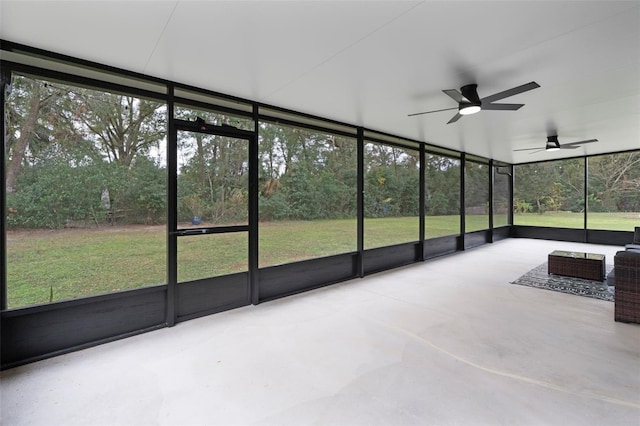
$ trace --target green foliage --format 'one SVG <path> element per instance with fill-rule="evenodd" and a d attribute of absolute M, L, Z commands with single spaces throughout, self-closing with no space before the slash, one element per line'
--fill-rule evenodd
<path fill-rule="evenodd" d="M 458 215 L 460 212 L 460 164 L 459 160 L 437 155 L 427 155 L 425 167 L 425 206 L 427 215 Z"/>
<path fill-rule="evenodd" d="M 571 159 L 566 160 L 518 165 L 514 167 L 515 178 L 514 199 L 523 201 L 531 206 L 529 211 L 541 214 L 548 211 L 571 211 L 578 212 L 583 209 L 584 175 L 584 162 L 580 159 Z"/>
<path fill-rule="evenodd" d="M 129 168 L 103 162 L 91 163 L 80 166 L 73 166 L 65 161 L 51 161 L 28 168 L 24 168 L 18 181 L 19 190 L 11 194 L 7 199 L 8 209 L 16 213 L 9 215 L 7 223 L 10 228 L 60 228 L 70 226 L 84 226 L 104 224 L 117 212 L 122 216 L 121 220 L 131 223 L 158 223 L 164 220 L 166 208 L 166 179 L 164 170 L 157 167 L 148 160 L 141 158 Z M 111 197 L 111 205 L 105 204 L 101 197 L 106 188 Z"/>
<path fill-rule="evenodd" d="M 606 210 L 603 204 L 601 199 L 595 194 L 594 193 L 590 193 L 589 195 L 588 193 L 588 210 L 591 212 L 605 212 Z"/>
<path fill-rule="evenodd" d="M 490 170 L 488 166 L 489 165 L 471 162 L 467 162 L 465 168 L 465 203 L 467 209 L 473 209 L 477 211 L 481 210 L 485 210 L 488 205 L 489 199 L 489 186 Z"/>
<path fill-rule="evenodd" d="M 419 211 L 419 169 L 415 150 L 405 149 L 374 143 L 367 143 L 365 149 L 365 162 L 368 166 L 365 172 L 364 217 L 372 218 L 418 216 Z"/>
<path fill-rule="evenodd" d="M 182 160 L 178 177 L 178 215 L 181 222 L 189 221 L 191 217 L 198 216 L 205 222 L 218 224 L 246 222 L 248 217 L 248 151 L 246 141 L 229 138 L 190 132 L 179 132 L 178 137 L 178 155 Z"/>
<path fill-rule="evenodd" d="M 101 204 L 101 196 L 102 190 L 105 186 L 104 169 L 98 165 L 78 167 L 72 167 L 62 162 L 57 162 L 32 167 L 23 171 L 18 181 L 19 191 L 15 192 L 8 200 L 8 208 L 16 212 L 8 218 L 8 227 L 45 228 L 61 228 L 76 221 L 87 222 L 97 222 L 104 221 L 107 211 Z"/>
<path fill-rule="evenodd" d="M 446 215 L 449 211 L 449 200 L 447 196 L 440 190 L 436 190 L 426 202 L 428 215 Z"/>
<path fill-rule="evenodd" d="M 533 211 L 533 206 L 529 203 L 523 200 L 519 199 L 514 199 L 514 207 L 515 213 L 528 213 L 532 211 Z"/>
<path fill-rule="evenodd" d="M 292 216 L 292 215 L 289 209 L 289 203 L 285 194 L 281 191 L 269 196 L 260 195 L 259 200 L 259 216 L 261 221 L 276 221 L 285 220 Z"/>
<path fill-rule="evenodd" d="M 145 156 L 138 156 L 127 170 L 122 167 L 112 167 L 115 176 L 112 176 L 112 180 L 120 184 L 113 186 L 111 191 L 114 199 L 112 210 L 125 212 L 126 223 L 138 223 L 151 224 L 164 223 L 166 219 L 166 169 L 158 165 Z"/>
<path fill-rule="evenodd" d="M 262 186 L 260 193 L 260 220 L 309 220 L 351 218 L 356 216 L 356 146 L 353 140 L 293 127 L 261 123 L 260 130 L 260 149 Z"/>
<path fill-rule="evenodd" d="M 166 115 L 161 104 L 153 101 L 79 87 L 15 76 L 15 88 L 8 100 L 10 122 L 7 141 L 8 152 L 7 167 L 9 171 L 7 183 L 9 217 L 8 226 L 12 228 L 55 228 L 99 225 L 117 220 L 133 223 L 157 223 L 164 220 L 166 208 L 166 171 L 147 156 L 158 147 L 166 129 Z"/>

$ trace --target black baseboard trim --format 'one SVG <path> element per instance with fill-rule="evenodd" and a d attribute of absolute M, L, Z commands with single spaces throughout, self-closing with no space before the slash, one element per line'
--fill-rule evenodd
<path fill-rule="evenodd" d="M 132 337 L 138 335 L 168 327 L 166 324 L 160 324 L 155 326 L 150 327 L 98 340 L 46 353 L 28 358 L 21 359 L 13 362 L 4 363 L 0 366 L 0 370 L 4 370 L 18 367 L 24 365 L 67 354 L 78 351 L 87 349 L 108 343 Z"/>

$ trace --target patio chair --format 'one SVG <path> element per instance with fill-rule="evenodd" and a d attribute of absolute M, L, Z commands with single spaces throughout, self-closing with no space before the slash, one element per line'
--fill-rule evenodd
<path fill-rule="evenodd" d="M 628 249 L 636 250 L 640 250 L 640 227 L 635 227 L 634 235 L 634 239 L 632 244 L 629 244 L 625 245 L 625 250 L 630 250 Z"/>
<path fill-rule="evenodd" d="M 615 321 L 635 323 L 640 323 L 640 251 L 632 250 L 626 250 L 617 252 L 614 259 L 615 277 L 615 300 L 614 317 Z"/>

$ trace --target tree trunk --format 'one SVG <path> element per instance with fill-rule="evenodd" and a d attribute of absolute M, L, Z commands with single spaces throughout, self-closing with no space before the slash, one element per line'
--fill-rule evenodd
<path fill-rule="evenodd" d="M 207 174 L 205 168 L 205 150 L 203 144 L 203 138 L 202 134 L 196 133 L 197 155 L 197 160 L 196 164 L 198 169 L 197 171 L 201 186 L 203 189 L 206 185 L 207 181 Z"/>
<path fill-rule="evenodd" d="M 15 185 L 20 172 L 25 153 L 32 135 L 33 135 L 42 103 L 40 99 L 40 83 L 34 82 L 31 92 L 31 100 L 28 114 L 26 119 L 22 126 L 19 139 L 12 149 L 10 160 L 7 167 L 6 188 L 7 193 L 11 193 L 15 191 Z"/>

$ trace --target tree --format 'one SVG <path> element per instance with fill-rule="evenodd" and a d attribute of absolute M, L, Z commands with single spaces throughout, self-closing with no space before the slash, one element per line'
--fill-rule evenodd
<path fill-rule="evenodd" d="M 456 159 L 432 154 L 427 154 L 425 164 L 425 202 L 427 215 L 456 215 L 460 214 L 460 161 Z"/>
<path fill-rule="evenodd" d="M 584 204 L 584 163 L 582 159 L 570 159 L 518 165 L 514 167 L 515 178 L 514 193 L 514 206 L 531 206 L 533 211 L 541 214 L 546 211 L 559 210 L 582 211 Z"/>
<path fill-rule="evenodd" d="M 488 213 L 489 191 L 489 165 L 467 161 L 465 171 L 465 207 L 469 210 L 468 214 L 484 214 Z"/>
<path fill-rule="evenodd" d="M 16 183 L 30 146 L 34 139 L 40 138 L 50 124 L 51 114 L 47 114 L 46 108 L 58 100 L 65 91 L 48 83 L 19 76 L 14 76 L 11 93 L 7 102 L 13 106 L 8 113 L 6 143 L 7 172 L 5 184 L 7 193 L 13 193 L 16 189 Z"/>
<path fill-rule="evenodd" d="M 180 220 L 188 220 L 194 216 L 217 223 L 246 222 L 248 215 L 248 145 L 246 141 L 237 139 L 192 132 L 179 132 L 178 137 L 178 148 L 181 161 L 178 180 L 178 189 Z M 219 124 L 220 117 L 213 113 L 193 110 L 189 111 L 182 110 L 180 118 L 190 120 L 199 117 L 212 124 Z"/>
<path fill-rule="evenodd" d="M 82 139 L 91 141 L 96 149 L 110 162 L 117 162 L 129 167 L 137 154 L 148 154 L 151 148 L 157 148 L 160 142 L 164 137 L 166 129 L 166 114 L 163 105 L 154 101 L 111 93 L 76 87 L 69 97 L 65 106 L 61 111 L 61 119 L 66 121 L 66 126 Z"/>
<path fill-rule="evenodd" d="M 589 179 L 590 209 L 601 209 L 605 211 L 640 211 L 640 152 L 628 152 L 589 158 Z"/>
<path fill-rule="evenodd" d="M 261 169 L 260 174 L 260 215 L 262 219 L 299 219 L 306 220 L 351 217 L 355 216 L 356 196 L 356 176 L 357 152 L 355 140 L 302 128 L 272 124 L 262 122 L 260 126 L 260 137 L 259 152 Z"/>
<path fill-rule="evenodd" d="M 155 146 L 156 151 L 164 135 L 166 119 L 163 105 L 156 102 L 15 75 L 13 91 L 8 99 L 8 126 L 6 142 L 8 207 L 15 212 L 9 223 L 14 225 L 60 227 L 77 220 L 97 222 L 106 218 L 108 210 L 123 209 L 123 202 L 131 203 L 126 208 L 131 211 L 145 211 L 145 222 L 151 212 L 157 217 L 157 208 L 150 206 L 150 198 L 146 196 L 149 183 L 136 180 L 136 158 L 147 158 Z M 135 189 L 132 182 L 139 182 Z M 103 200 L 105 193 L 110 196 Z"/>
<path fill-rule="evenodd" d="M 401 216 L 417 216 L 419 208 L 419 153 L 415 150 L 407 149 L 376 143 L 366 143 L 365 148 L 365 216 L 372 217 Z"/>

